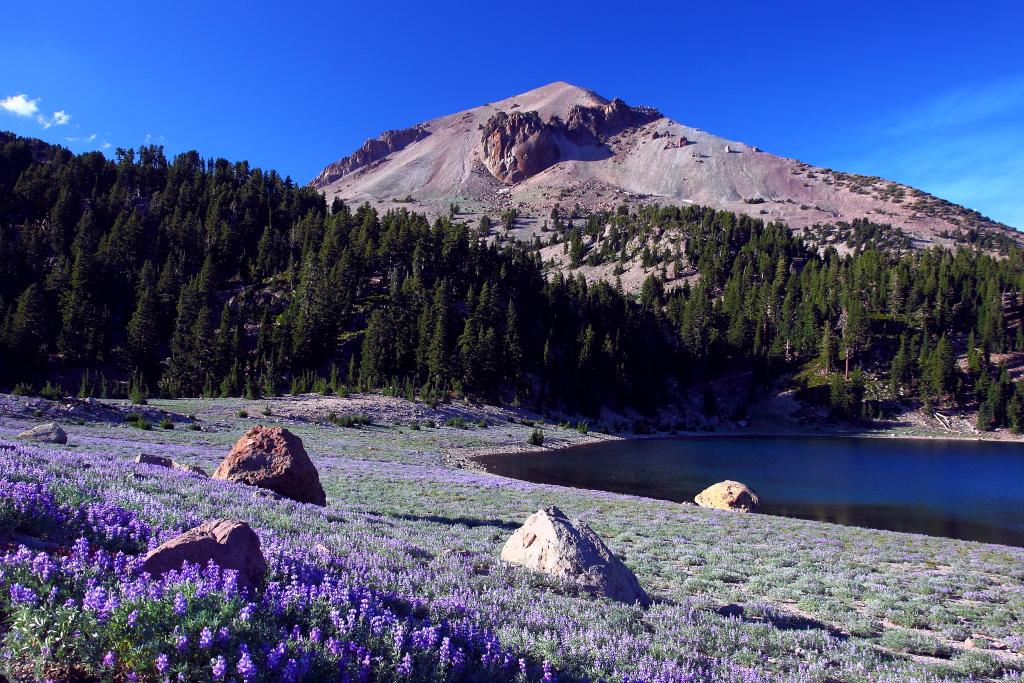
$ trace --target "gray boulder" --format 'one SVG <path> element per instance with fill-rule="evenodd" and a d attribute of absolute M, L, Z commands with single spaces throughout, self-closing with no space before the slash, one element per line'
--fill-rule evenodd
<path fill-rule="evenodd" d="M 524 525 L 518 529 L 506 543 L 500 556 L 503 561 L 524 566 L 532 570 L 573 581 L 591 593 L 629 604 L 638 603 L 646 608 L 651 601 L 632 572 L 617 558 L 588 526 L 578 522 L 574 525 L 557 507 L 552 506 L 540 510 L 529 517 Z"/>
<path fill-rule="evenodd" d="M 28 430 L 21 432 L 17 437 L 46 443 L 67 444 L 67 433 L 57 424 L 52 422 L 39 425 Z"/>

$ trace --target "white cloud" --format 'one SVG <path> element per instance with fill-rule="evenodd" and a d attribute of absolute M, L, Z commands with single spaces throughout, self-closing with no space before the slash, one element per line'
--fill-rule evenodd
<path fill-rule="evenodd" d="M 30 98 L 23 93 L 9 96 L 0 101 L 0 108 L 14 115 L 27 118 L 34 116 L 37 122 L 45 129 L 57 126 L 67 125 L 71 119 L 71 115 L 64 110 L 55 111 L 48 117 L 43 114 L 39 113 L 39 98 Z"/>
<path fill-rule="evenodd" d="M 97 133 L 93 133 L 87 136 L 68 136 L 64 138 L 70 142 L 90 142 L 95 141 L 97 137 Z"/>
<path fill-rule="evenodd" d="M 8 112 L 19 116 L 28 117 L 34 115 L 38 110 L 38 105 L 39 99 L 30 99 L 24 94 L 16 94 L 18 95 L 9 96 L 0 101 L 0 107 Z"/>
<path fill-rule="evenodd" d="M 45 129 L 55 126 L 65 125 L 69 123 L 71 116 L 63 110 L 60 110 L 53 113 L 53 115 L 49 118 L 42 115 L 37 115 L 36 119 L 41 126 Z"/>

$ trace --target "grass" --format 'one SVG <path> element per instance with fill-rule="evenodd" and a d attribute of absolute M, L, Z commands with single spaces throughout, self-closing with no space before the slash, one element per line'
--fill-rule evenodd
<path fill-rule="evenodd" d="M 250 521 L 263 537 L 327 548 L 378 590 L 417 595 L 428 606 L 460 604 L 476 622 L 495 630 L 504 645 L 537 660 L 551 659 L 561 680 L 681 679 L 684 667 L 706 672 L 698 680 L 741 681 L 931 681 L 985 678 L 1017 680 L 1024 648 L 1024 553 L 1022 549 L 757 515 L 737 515 L 647 499 L 517 482 L 445 466 L 442 449 L 468 444 L 525 443 L 536 428 L 514 423 L 487 430 L 400 429 L 383 423 L 372 430 L 339 429 L 340 423 L 292 420 L 285 426 L 301 437 L 318 470 L 330 504 L 327 511 L 284 501 L 268 504 L 241 487 L 160 472 L 108 481 L 100 478 L 95 467 L 80 470 L 82 491 L 103 488 L 126 508 L 145 509 L 155 523 L 178 528 L 218 515 Z M 572 517 L 582 516 L 635 573 L 656 602 L 648 611 L 581 596 L 570 585 L 502 564 L 498 558 L 505 539 L 532 511 L 555 503 Z M 86 463 L 128 463 L 144 442 L 147 452 L 185 460 L 212 470 L 249 423 L 234 417 L 254 403 L 223 400 L 153 401 L 167 411 L 197 415 L 209 428 L 202 431 L 123 432 L 111 425 L 91 423 L 71 431 L 68 454 Z M 551 444 L 580 435 L 575 427 L 548 426 L 544 433 Z M 962 641 L 978 634 L 1006 649 L 965 648 Z M 0 439 L 28 426 L 2 418 Z M 743 616 L 724 616 L 717 611 L 729 603 L 743 606 Z"/>

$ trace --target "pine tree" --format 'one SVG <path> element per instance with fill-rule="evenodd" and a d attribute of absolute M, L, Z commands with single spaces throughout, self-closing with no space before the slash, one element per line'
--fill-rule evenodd
<path fill-rule="evenodd" d="M 98 231 L 92 210 L 87 210 L 78 222 L 73 249 L 73 263 L 68 290 L 63 294 L 61 303 L 62 323 L 58 346 L 66 361 L 90 363 L 100 357 L 104 350 L 104 320 L 100 309 L 96 303 L 100 273 L 96 259 L 96 252 L 98 244 Z"/>
<path fill-rule="evenodd" d="M 154 268 L 148 260 L 143 266 L 136 289 L 136 301 L 135 310 L 127 326 L 127 343 L 132 365 L 146 377 L 150 374 L 155 365 L 157 348 L 160 340 L 160 330 L 159 313 Z"/>
<path fill-rule="evenodd" d="M 6 369 L 15 379 L 32 379 L 47 366 L 47 315 L 45 303 L 38 284 L 31 284 L 17 299 L 12 316 L 5 327 L 3 344 L 6 348 L 5 360 L 10 360 L 10 366 Z"/>

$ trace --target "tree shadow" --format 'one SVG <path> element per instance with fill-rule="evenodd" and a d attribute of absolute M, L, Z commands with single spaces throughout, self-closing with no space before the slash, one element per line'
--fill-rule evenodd
<path fill-rule="evenodd" d="M 449 525 L 463 525 L 470 528 L 481 527 L 493 527 L 511 531 L 519 528 L 520 524 L 498 520 L 488 519 L 481 519 L 469 517 L 448 517 L 436 515 L 427 515 L 397 514 L 388 516 L 406 521 L 418 521 Z"/>
<path fill-rule="evenodd" d="M 727 604 L 714 611 L 722 617 L 738 619 L 746 623 L 766 623 L 781 631 L 818 630 L 825 631 L 831 636 L 840 640 L 846 640 L 849 636 L 845 633 L 826 623 L 808 616 L 772 610 L 761 616 L 752 616 L 747 614 L 743 605 Z"/>

